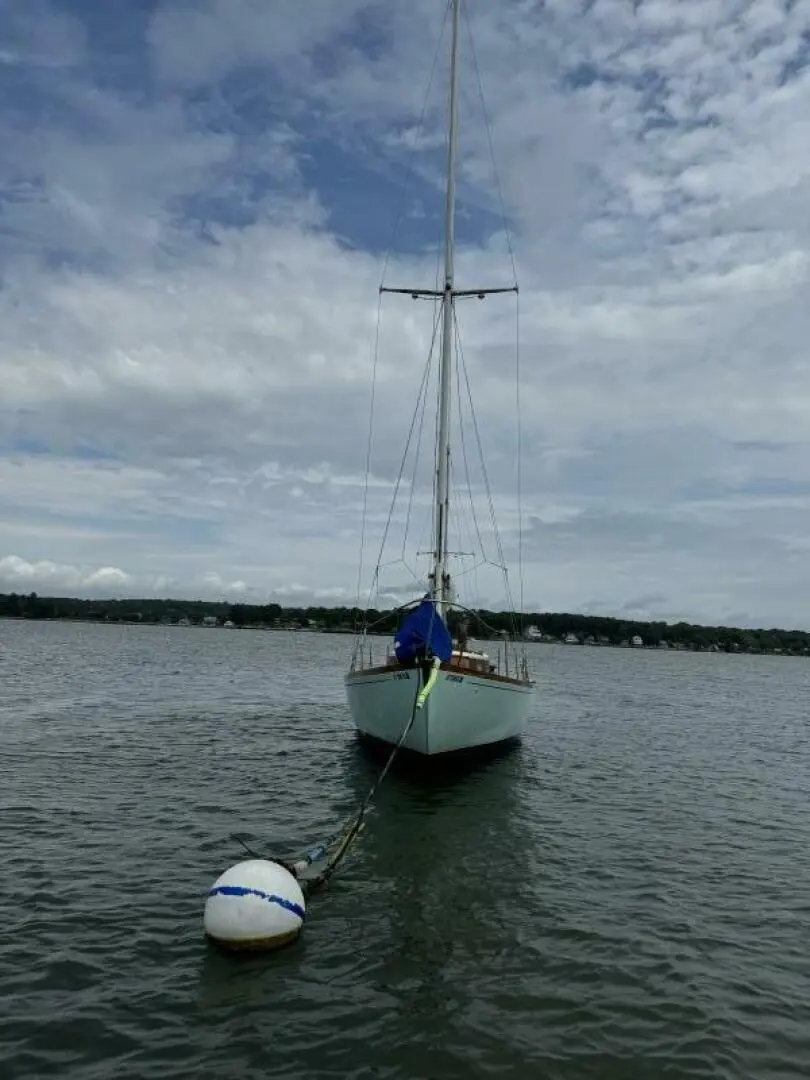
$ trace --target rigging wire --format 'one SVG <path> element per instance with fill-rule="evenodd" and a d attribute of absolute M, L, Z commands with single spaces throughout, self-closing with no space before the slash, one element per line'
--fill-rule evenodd
<path fill-rule="evenodd" d="M 478 447 L 487 500 L 500 564 L 492 563 L 500 567 L 503 573 L 507 599 L 512 615 L 514 632 L 517 628 L 517 623 L 514 617 L 514 602 L 503 547 L 497 522 L 489 479 L 483 452 L 483 448 L 474 405 L 468 371 L 461 342 L 457 319 L 454 318 L 458 353 L 466 387 L 472 421 Z"/>
<path fill-rule="evenodd" d="M 406 445 L 401 461 L 398 476 L 396 481 L 389 511 L 382 537 L 373 581 L 369 591 L 368 601 L 370 601 L 374 586 L 378 579 L 381 560 L 393 516 L 394 508 L 399 491 L 419 409 L 420 402 L 423 394 L 425 394 L 438 330 L 438 318 L 434 323 L 432 338 L 427 360 L 420 385 L 416 404 L 409 429 Z"/>
<path fill-rule="evenodd" d="M 459 415 L 459 427 L 460 441 L 465 468 L 467 487 L 469 497 L 471 512 L 477 539 L 483 556 L 486 560 L 486 552 L 475 506 L 469 467 L 469 460 L 467 452 L 462 413 L 461 378 L 459 359 L 461 354 L 459 328 L 456 320 L 455 330 L 456 344 L 456 385 Z"/>
<path fill-rule="evenodd" d="M 515 299 L 516 340 L 515 349 L 516 442 L 517 462 L 518 556 L 519 593 L 521 620 L 524 608 L 523 522 L 522 501 L 522 424 L 520 392 L 521 365 L 520 344 L 520 300 L 516 260 L 504 195 L 503 187 L 495 153 L 491 124 L 486 104 L 486 98 L 470 20 L 465 6 L 462 6 L 462 16 L 468 37 L 492 166 L 500 208 L 502 222 L 516 290 Z"/>
<path fill-rule="evenodd" d="M 418 467 L 419 463 L 423 429 L 427 403 L 427 392 L 421 397 L 422 407 L 419 422 L 410 488 L 402 545 L 402 556 L 404 561 L 411 517 L 414 495 L 416 488 Z M 434 335 L 436 334 L 438 325 L 438 314 L 434 306 Z"/>
<path fill-rule="evenodd" d="M 495 155 L 492 129 L 470 17 L 462 5 L 462 18 L 468 39 L 489 153 L 516 295 L 515 316 L 516 339 L 515 354 L 516 451 L 517 491 L 519 604 L 521 613 L 524 605 L 524 585 L 522 481 L 522 423 L 520 389 L 520 307 L 515 253 L 500 173 Z M 485 562 L 500 568 L 504 575 L 508 602 L 514 616 L 515 607 L 503 547 L 494 514 L 494 507 L 473 404 L 466 365 L 461 348 L 457 317 L 453 307 L 453 318 L 457 343 L 456 372 L 461 358 L 485 482 L 486 491 L 500 562 L 489 559 L 486 554 L 469 476 L 469 464 L 464 443 L 464 424 L 460 422 L 461 441 L 467 472 L 467 489 L 476 533 Z M 373 420 L 379 348 L 380 309 L 378 305 L 372 387 L 371 412 L 367 444 L 360 565 L 358 571 L 357 605 L 359 610 L 365 543 Z M 422 397 L 429 371 L 428 366 L 417 400 L 417 413 L 422 403 L 402 548 L 402 563 L 413 574 L 405 559 L 419 460 L 427 397 Z M 442 44 L 453 0 L 447 0 L 440 32 L 416 129 L 417 136 L 424 126 Z M 390 527 L 416 419 L 415 412 L 387 520 L 369 595 L 369 601 L 379 578 L 382 554 Z M 381 283 L 385 281 L 396 238 L 405 212 L 405 196 L 409 187 L 410 174 L 406 173 L 400 188 L 400 205 L 384 260 Z M 432 353 L 438 325 L 438 317 L 447 298 L 443 297 L 435 302 Z M 437 253 L 436 282 L 440 274 L 439 257 Z M 435 489 L 432 526 L 435 533 Z M 438 453 L 438 430 L 434 456 Z M 461 417 L 461 400 L 459 387 L 459 405 Z M 434 470 L 434 490 L 437 476 Z"/>
<path fill-rule="evenodd" d="M 357 609 L 360 605 L 367 516 L 370 465 L 373 437 L 373 425 L 379 352 L 382 294 L 381 290 L 378 294 L 378 300 L 372 371 L 372 382 L 365 466 L 365 474 L 361 528 L 360 550 L 357 581 Z M 417 136 L 421 133 L 427 113 L 428 105 L 451 7 L 451 0 L 448 0 L 434 53 L 429 77 L 416 127 Z M 405 170 L 398 194 L 399 209 L 392 230 L 391 237 L 384 258 L 380 281 L 380 290 L 384 283 L 401 222 L 404 215 L 405 201 L 410 174 Z M 356 635 L 360 618 L 359 609 L 355 615 L 354 631 Z"/>

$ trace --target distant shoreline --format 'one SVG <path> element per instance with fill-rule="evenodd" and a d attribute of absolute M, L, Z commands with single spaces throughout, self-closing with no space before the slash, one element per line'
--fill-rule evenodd
<path fill-rule="evenodd" d="M 305 631 L 353 635 L 359 626 L 366 625 L 376 635 L 392 635 L 398 624 L 398 612 L 338 607 L 283 607 L 278 604 L 255 605 L 169 599 L 88 600 L 77 598 L 0 593 L 0 617 L 18 620 L 75 621 L 93 623 L 197 626 L 206 628 Z M 508 612 L 495 612 L 482 609 L 468 614 L 468 632 L 472 638 L 495 641 L 523 636 L 525 640 L 538 643 L 705 652 L 810 656 L 810 633 L 799 630 L 716 627 L 685 623 L 643 622 L 603 616 L 546 612 L 528 613 L 516 616 Z"/>

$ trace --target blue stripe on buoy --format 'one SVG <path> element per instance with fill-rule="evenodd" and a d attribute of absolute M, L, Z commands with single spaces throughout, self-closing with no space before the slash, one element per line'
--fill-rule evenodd
<path fill-rule="evenodd" d="M 294 902 L 274 894 L 270 894 L 254 888 L 231 885 L 223 885 L 211 888 L 208 893 L 209 897 L 219 894 L 229 896 L 243 896 L 252 895 L 278 905 L 296 915 L 303 921 L 305 913 L 301 906 Z"/>

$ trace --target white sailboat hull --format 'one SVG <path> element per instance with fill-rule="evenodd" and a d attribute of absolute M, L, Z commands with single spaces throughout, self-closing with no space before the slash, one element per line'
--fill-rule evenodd
<path fill-rule="evenodd" d="M 431 756 L 492 745 L 519 738 L 524 733 L 532 703 L 533 684 L 516 680 L 488 678 L 465 671 L 458 672 L 441 670 L 437 681 L 422 709 L 418 712 L 403 747 L 420 754 Z M 345 679 L 349 708 L 356 728 L 363 734 L 394 746 L 398 742 L 411 716 L 416 696 L 423 683 L 418 668 L 390 668 L 353 671 Z"/>

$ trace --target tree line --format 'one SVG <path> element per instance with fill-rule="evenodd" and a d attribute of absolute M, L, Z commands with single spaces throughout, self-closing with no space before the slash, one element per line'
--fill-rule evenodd
<path fill-rule="evenodd" d="M 381 634 L 394 633 L 401 619 L 400 611 L 361 610 L 355 607 L 283 607 L 275 602 L 262 605 L 169 599 L 127 599 L 95 600 L 59 597 L 40 597 L 34 592 L 27 594 L 0 594 L 0 617 L 35 619 L 75 619 L 108 623 L 202 624 L 231 625 L 236 627 L 350 632 L 361 625 Z M 545 641 L 567 641 L 584 645 L 630 645 L 634 642 L 647 647 L 665 647 L 705 651 L 810 655 L 810 634 L 800 630 L 717 627 L 686 623 L 645 622 L 582 614 L 538 612 L 521 615 L 517 623 L 514 613 L 480 610 L 466 614 L 468 636 L 484 640 L 523 632 L 533 626 Z M 457 614 L 450 620 L 453 631 L 459 627 Z"/>

